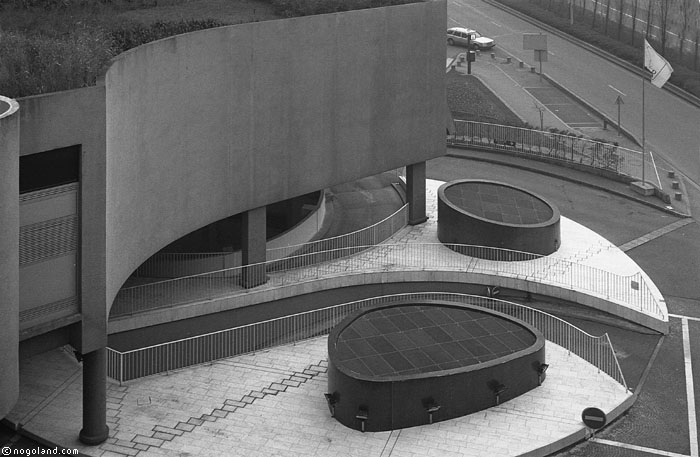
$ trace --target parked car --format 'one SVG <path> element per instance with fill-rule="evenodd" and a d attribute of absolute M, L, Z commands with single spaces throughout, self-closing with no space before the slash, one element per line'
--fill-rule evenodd
<path fill-rule="evenodd" d="M 465 46 L 469 45 L 473 49 L 485 50 L 493 48 L 495 46 L 495 42 L 493 39 L 482 36 L 480 33 L 474 30 L 458 27 L 447 29 L 447 43 L 450 45 L 461 45 Z"/>

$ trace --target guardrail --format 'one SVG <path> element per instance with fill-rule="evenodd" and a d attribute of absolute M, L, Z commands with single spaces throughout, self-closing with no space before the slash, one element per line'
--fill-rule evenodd
<path fill-rule="evenodd" d="M 447 145 L 468 145 L 515 153 L 535 158 L 543 158 L 602 171 L 633 180 L 641 179 L 643 166 L 647 166 L 645 173 L 645 180 L 661 188 L 651 152 L 647 155 L 651 163 L 646 165 L 642 152 L 633 150 L 612 144 L 569 135 L 516 127 L 470 121 L 455 120 L 455 133 L 447 137 Z"/>
<path fill-rule="evenodd" d="M 507 301 L 473 295 L 435 292 L 423 292 L 380 296 L 301 313 L 189 338 L 124 352 L 107 348 L 107 366 L 108 376 L 120 382 L 187 367 L 220 359 L 326 334 L 346 316 L 359 309 L 399 302 L 433 300 L 474 305 L 507 314 L 533 325 L 542 332 L 546 339 L 570 351 L 593 365 L 628 389 L 607 333 L 597 338 L 561 319 L 533 308 Z"/>
<path fill-rule="evenodd" d="M 350 247 L 302 254 L 282 259 L 121 289 L 112 306 L 111 317 L 120 316 L 183 304 L 226 297 L 234 302 L 239 296 L 242 301 L 252 289 L 259 287 L 268 290 L 325 278 L 374 272 L 397 271 L 449 271 L 492 274 L 497 276 L 514 277 L 602 295 L 607 299 L 625 303 L 628 307 L 662 318 L 665 314 L 641 273 L 625 276 L 557 257 L 489 247 L 438 243 L 403 243 Z"/>
<path fill-rule="evenodd" d="M 150 258 L 134 272 L 134 276 L 150 278 L 179 278 L 241 266 L 241 251 L 233 252 L 185 253 L 158 253 Z M 340 236 L 305 243 L 267 249 L 266 254 L 267 261 L 278 260 L 296 254 L 377 244 L 387 239 L 407 224 L 408 218 L 408 205 L 404 205 L 395 212 L 378 222 L 367 227 Z"/>

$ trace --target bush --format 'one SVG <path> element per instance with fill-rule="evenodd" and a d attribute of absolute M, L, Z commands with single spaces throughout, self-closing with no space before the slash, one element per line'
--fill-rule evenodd
<path fill-rule="evenodd" d="M 426 0 L 271 0 L 271 3 L 275 8 L 278 14 L 287 17 L 291 17 L 331 13 L 337 12 L 404 4 L 421 2 Z"/>

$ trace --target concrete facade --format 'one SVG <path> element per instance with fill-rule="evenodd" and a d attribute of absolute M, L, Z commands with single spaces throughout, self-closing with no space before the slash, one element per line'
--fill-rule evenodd
<path fill-rule="evenodd" d="M 20 127 L 17 101 L 0 96 L 0 273 L 0 315 L 2 315 L 3 327 L 0 333 L 0 364 L 3 368 L 0 372 L 0 417 L 4 417 L 14 405 L 19 395 L 19 378 L 18 357 L 19 335 L 19 275 L 18 271 L 19 255 L 19 147 Z"/>
<path fill-rule="evenodd" d="M 107 265 L 108 304 L 126 278 L 146 258 L 175 239 L 218 219 L 278 201 L 444 154 L 444 40 L 437 31 L 445 27 L 446 15 L 444 2 L 429 2 L 408 5 L 218 28 L 179 36 L 141 46 L 118 57 L 106 74 L 107 122 Z M 135 231 L 147 234 L 135 239 Z"/>
<path fill-rule="evenodd" d="M 408 5 L 217 28 L 174 37 L 138 47 L 116 58 L 98 86 L 20 99 L 19 115 L 15 110 L 0 119 L 0 221 L 0 306 L 10 331 L 0 335 L 0 361 L 5 369 L 0 377 L 0 418 L 11 409 L 18 396 L 19 291 L 44 287 L 29 306 L 48 310 L 39 326 L 27 325 L 23 347 L 36 351 L 70 343 L 83 361 L 83 443 L 95 444 L 106 437 L 104 394 L 104 349 L 107 339 L 107 318 L 113 298 L 128 276 L 146 259 L 171 242 L 199 228 L 232 215 L 257 210 L 275 202 L 444 155 L 445 90 L 442 58 L 447 5 L 443 0 Z M 80 147 L 79 179 L 61 199 L 74 198 L 71 209 L 79 221 L 79 238 L 72 257 L 53 277 L 48 263 L 27 270 L 22 282 L 18 273 L 18 181 L 19 157 L 70 147 Z M 49 304 L 62 300 L 69 289 L 74 297 L 71 306 L 52 316 Z M 27 220 L 53 220 L 66 215 L 44 211 L 41 215 L 28 207 Z M 62 285 L 75 280 L 74 289 L 45 287 L 58 277 Z M 15 105 L 3 99 L 0 110 Z"/>

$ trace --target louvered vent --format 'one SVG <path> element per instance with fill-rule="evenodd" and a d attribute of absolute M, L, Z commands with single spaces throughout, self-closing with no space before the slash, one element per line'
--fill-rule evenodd
<path fill-rule="evenodd" d="M 77 249 L 78 237 L 78 216 L 71 215 L 26 226 L 20 228 L 19 259 L 20 266 L 41 261 L 46 259 L 63 255 Z"/>

